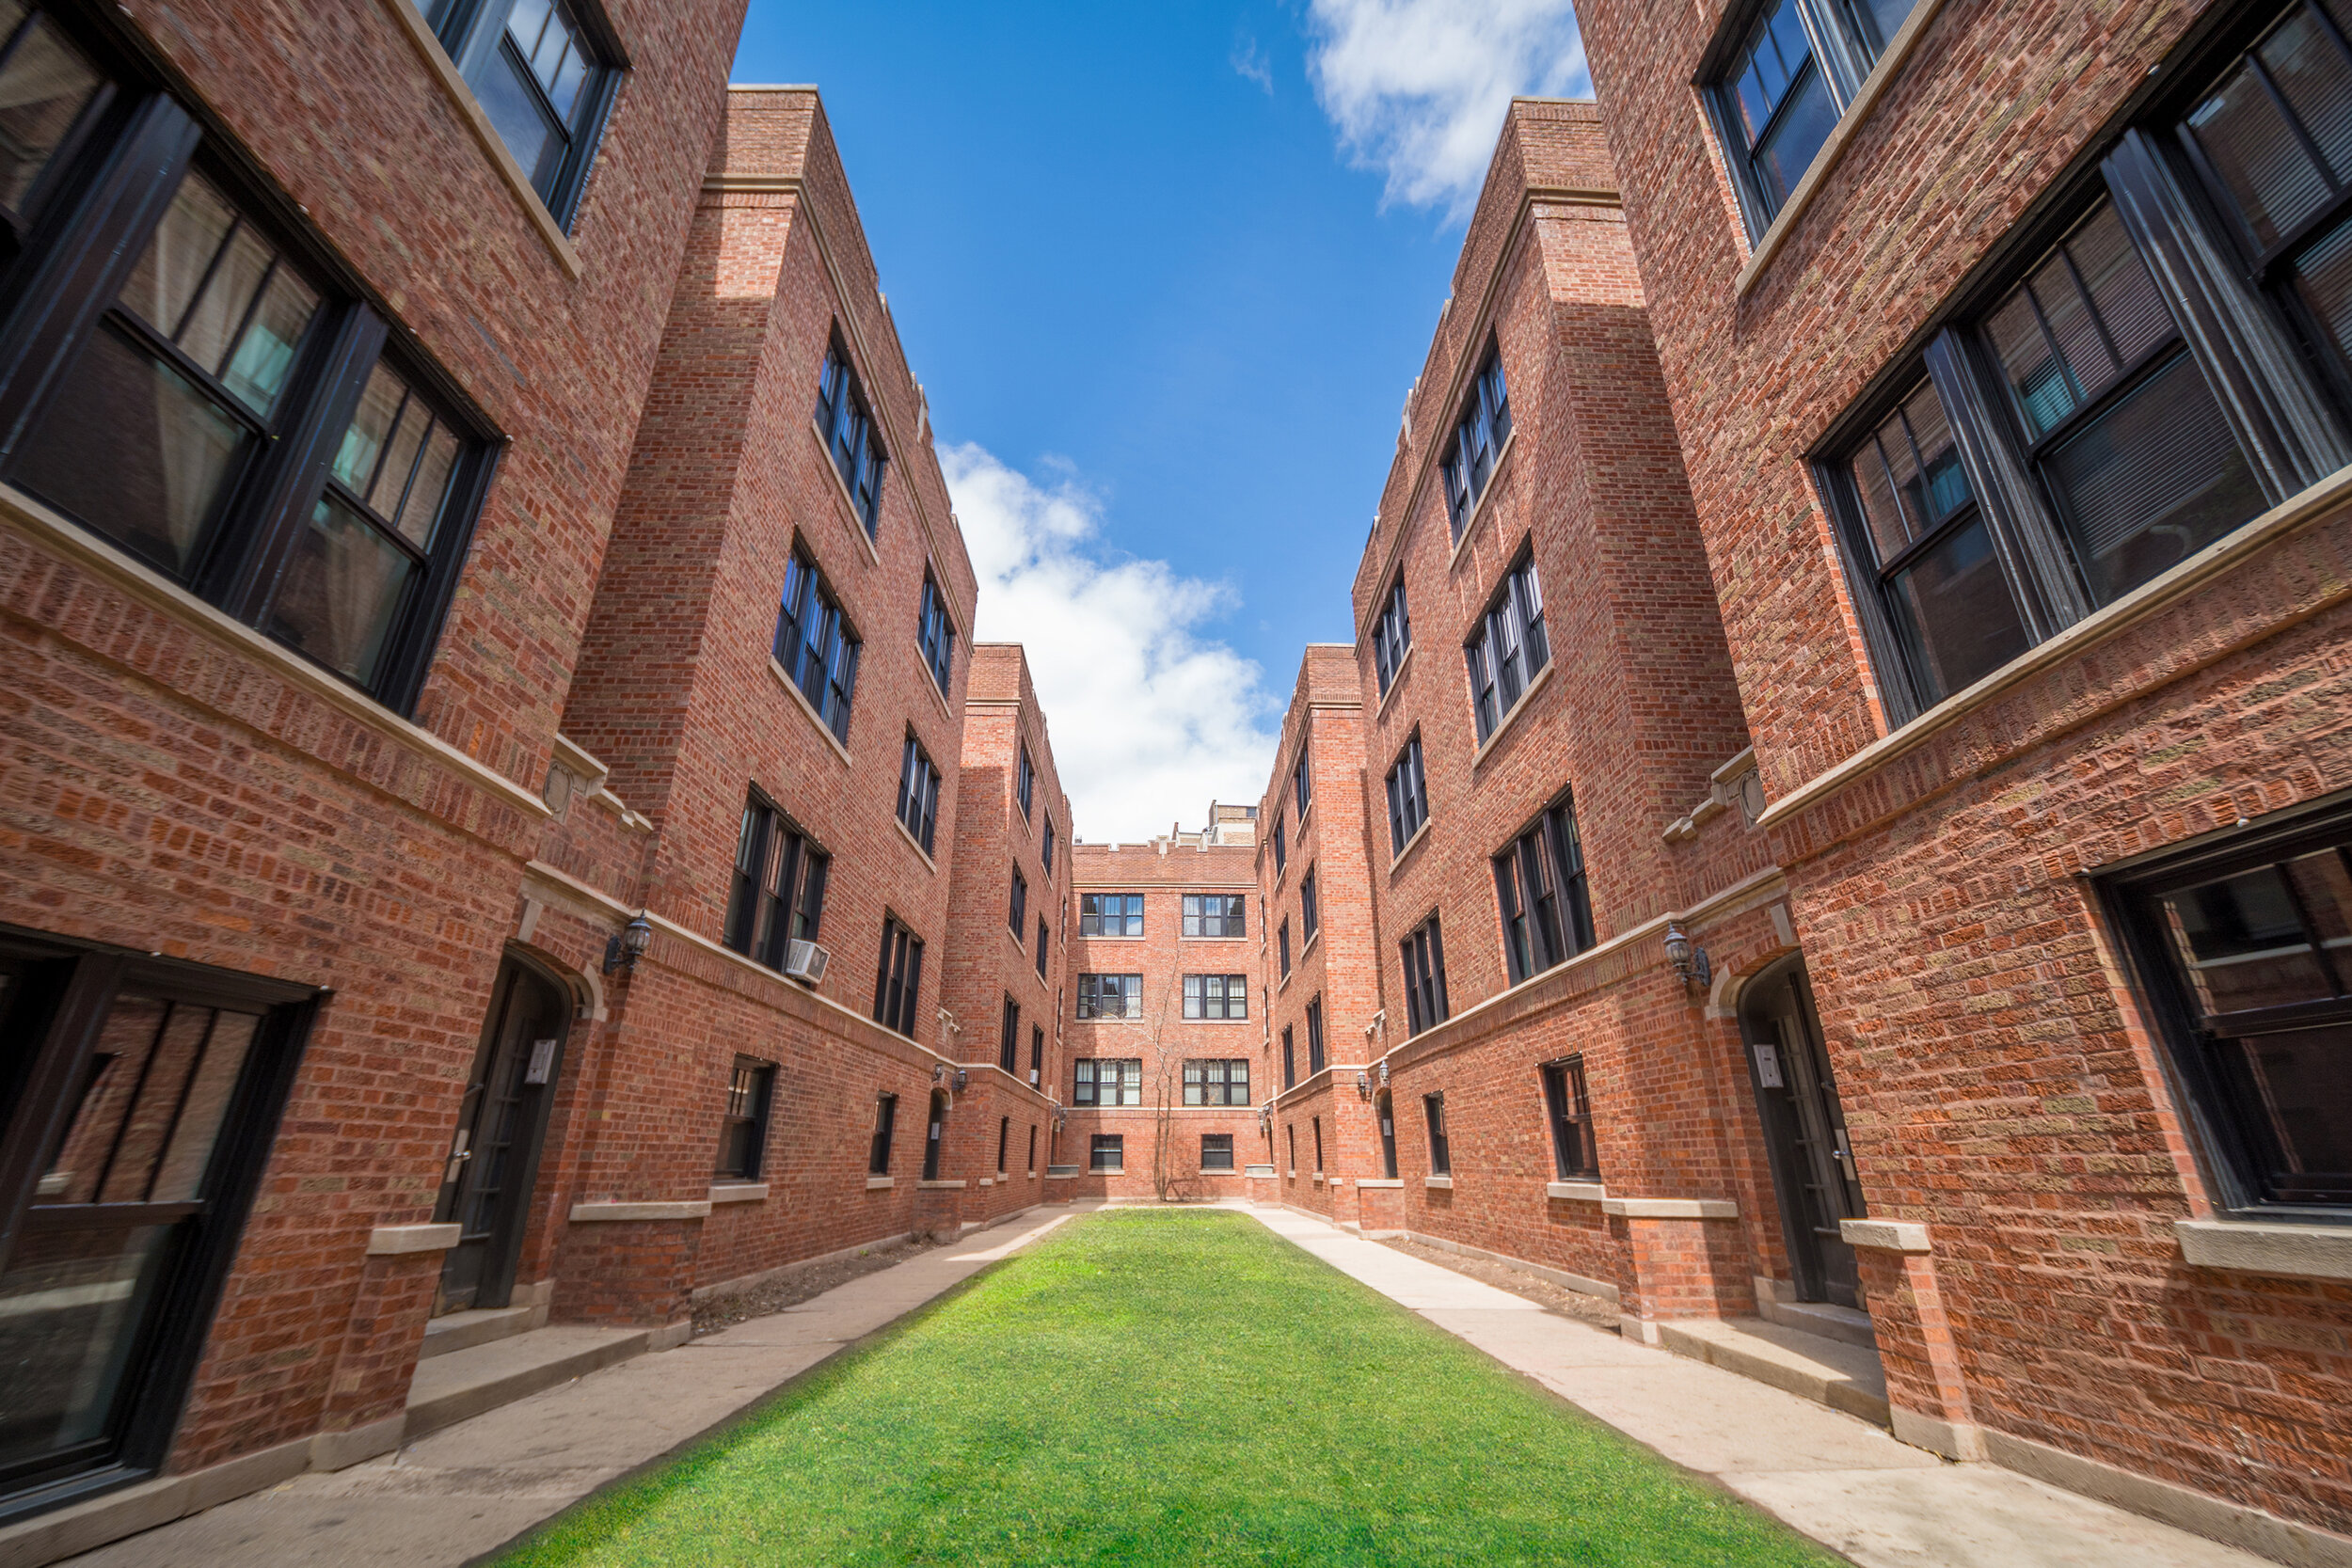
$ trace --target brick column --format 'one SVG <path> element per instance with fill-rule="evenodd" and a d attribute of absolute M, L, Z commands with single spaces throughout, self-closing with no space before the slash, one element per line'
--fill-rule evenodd
<path fill-rule="evenodd" d="M 574 1204 L 561 1251 L 551 1319 L 608 1326 L 648 1326 L 667 1332 L 658 1342 L 681 1343 L 691 1333 L 691 1297 L 703 1227 L 711 1208 L 708 1199 L 670 1202 L 597 1202 Z"/>
<path fill-rule="evenodd" d="M 1886 1383 L 1894 1433 L 1901 1440 L 1956 1460 L 1982 1460 L 1985 1445 L 1970 1412 L 1965 1383 L 1937 1279 L 1926 1225 L 1909 1222 L 1846 1219 L 1840 1226 L 1844 1239 L 1854 1248 Z"/>
<path fill-rule="evenodd" d="M 1627 1338 L 1653 1345 L 1660 1341 L 1655 1324 L 1661 1320 L 1725 1318 L 1755 1313 L 1754 1279 L 1733 1201 L 1713 1199 L 1630 1198 L 1606 1196 L 1601 1203 L 1622 1254 L 1621 1328 Z"/>
<path fill-rule="evenodd" d="M 919 1181 L 915 1209 L 915 1229 L 938 1243 L 953 1243 L 961 1234 L 965 1184 L 961 1179 Z"/>
<path fill-rule="evenodd" d="M 360 1282 L 341 1341 L 319 1433 L 311 1441 L 314 1468 L 336 1470 L 397 1449 L 404 1433 L 405 1402 L 438 1283 L 446 1249 L 458 1240 L 459 1227 L 453 1223 L 378 1227 L 370 1232 Z"/>

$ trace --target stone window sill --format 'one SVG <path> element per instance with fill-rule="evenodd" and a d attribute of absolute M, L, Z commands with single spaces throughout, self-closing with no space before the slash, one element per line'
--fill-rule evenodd
<path fill-rule="evenodd" d="M 1546 1184 L 1547 1196 L 1551 1198 L 1581 1202 L 1602 1203 L 1607 1198 L 1604 1184 L 1597 1181 L 1554 1181 Z"/>
<path fill-rule="evenodd" d="M 1497 454 L 1486 483 L 1451 547 L 1449 559 L 1449 573 L 1457 564 L 1488 512 L 1504 476 L 1505 465 L 1516 447 L 1518 427 L 1515 420 L 1513 430 Z M 1443 483 L 1440 461 L 1440 490 Z"/>
<path fill-rule="evenodd" d="M 933 1179 L 917 1180 L 918 1190 L 929 1191 L 959 1191 L 966 1188 L 966 1182 L 962 1180 L 946 1180 Z"/>
<path fill-rule="evenodd" d="M 921 858 L 929 870 L 935 875 L 938 869 L 932 855 L 923 847 L 920 842 L 906 826 L 902 820 L 894 816 L 893 821 L 900 836 Z"/>
<path fill-rule="evenodd" d="M 1388 706 L 1403 684 L 1405 675 L 1412 660 L 1416 644 L 1409 643 L 1391 674 L 1388 689 L 1380 697 L 1375 708 L 1375 723 L 1383 720 Z"/>
<path fill-rule="evenodd" d="M 1430 831 L 1431 818 L 1426 816 L 1402 847 L 1393 853 L 1389 874 L 1393 877 L 1406 859 L 1417 848 Z"/>
<path fill-rule="evenodd" d="M 739 1182 L 734 1183 L 714 1184 L 710 1189 L 709 1201 L 714 1206 L 727 1204 L 766 1200 L 770 1195 L 769 1183 L 764 1182 Z"/>
<path fill-rule="evenodd" d="M 1749 294 L 1805 213 L 1862 125 L 1915 48 L 1930 22 L 1942 8 L 1943 0 L 1920 0 L 1879 58 L 1788 199 L 1756 241 L 1734 285 L 1737 296 L 1743 298 Z"/>
<path fill-rule="evenodd" d="M 1839 1222 L 1840 1237 L 1851 1246 L 1867 1250 L 1880 1250 L 1909 1254 L 1925 1254 L 1931 1251 L 1929 1227 L 1921 1223 L 1859 1219 L 1846 1219 Z"/>
<path fill-rule="evenodd" d="M 1451 1190 L 1454 1186 L 1454 1179 L 1450 1175 L 1429 1175 L 1422 1180 L 1425 1188 L 1440 1190 Z"/>
<path fill-rule="evenodd" d="M 441 1252 L 456 1245 L 460 1238 L 461 1226 L 453 1223 L 376 1227 L 371 1231 L 367 1250 L 368 1256 L 394 1256 L 419 1252 Z"/>
<path fill-rule="evenodd" d="M 1629 1218 L 1704 1220 L 1738 1219 L 1738 1205 L 1732 1200 L 1604 1197 L 1601 1201 L 1603 1213 Z"/>
<path fill-rule="evenodd" d="M 1534 677 L 1489 734 L 1475 749 L 1471 759 L 1473 770 L 1480 766 L 1531 705 L 1534 698 L 1548 683 L 1558 661 L 1551 658 Z"/>
<path fill-rule="evenodd" d="M 2182 1219 L 2173 1224 L 2186 1261 L 2198 1267 L 2293 1277 L 2352 1279 L 2352 1227 L 2251 1221 Z"/>
<path fill-rule="evenodd" d="M 809 428 L 817 444 L 821 464 L 833 485 L 833 493 L 841 505 L 840 515 L 862 547 L 871 565 L 880 565 L 880 558 L 874 539 L 868 535 L 859 516 L 854 498 L 843 482 L 833 459 L 825 435 L 816 424 L 812 417 Z"/>
<path fill-rule="evenodd" d="M 771 654 L 768 664 L 771 674 L 843 765 L 851 765 L 851 755 L 782 665 Z"/>
<path fill-rule="evenodd" d="M 711 1201 L 706 1200 L 632 1202 L 625 1201 L 586 1202 L 574 1204 L 567 1216 L 572 1223 L 614 1223 L 681 1220 L 707 1218 L 711 1209 Z"/>
<path fill-rule="evenodd" d="M 577 280 L 583 273 L 583 262 L 569 239 L 531 183 L 414 0 L 384 0 L 387 8 L 401 24 L 446 98 L 450 101 L 532 225 L 536 234 L 569 277 Z"/>
<path fill-rule="evenodd" d="M 1401 1189 L 1404 1184 L 1402 1179 L 1359 1179 L 1356 1184 L 1360 1188 L 1382 1189 Z"/>
<path fill-rule="evenodd" d="M 871 1191 L 892 1189 L 895 1185 L 895 1179 L 887 1175 L 875 1176 L 869 1175 L 866 1180 L 866 1189 Z"/>

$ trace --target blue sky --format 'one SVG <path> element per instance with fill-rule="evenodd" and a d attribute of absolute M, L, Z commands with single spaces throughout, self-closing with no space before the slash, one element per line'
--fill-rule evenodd
<path fill-rule="evenodd" d="M 1027 643 L 1081 836 L 1126 840 L 1200 819 L 1209 799 L 1255 800 L 1303 642 L 1349 637 L 1348 589 L 1392 452 L 1404 394 L 1420 367 L 1504 106 L 1513 91 L 1587 92 L 1568 0 L 1332 0 L 1106 6 L 895 3 L 815 7 L 753 0 L 734 78 L 820 86 L 907 356 L 928 391 L 942 457 L 982 583 L 978 636 Z"/>

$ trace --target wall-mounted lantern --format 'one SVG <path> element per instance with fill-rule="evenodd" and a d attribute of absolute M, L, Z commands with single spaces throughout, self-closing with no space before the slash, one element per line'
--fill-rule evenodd
<path fill-rule="evenodd" d="M 602 972 L 609 975 L 616 973 L 630 974 L 649 945 L 653 928 L 642 911 L 623 929 L 611 937 L 602 962 Z"/>
<path fill-rule="evenodd" d="M 1670 921 L 1663 941 L 1669 962 L 1687 990 L 1705 989 L 1711 981 L 1711 963 L 1704 948 L 1694 944 L 1675 922 Z"/>

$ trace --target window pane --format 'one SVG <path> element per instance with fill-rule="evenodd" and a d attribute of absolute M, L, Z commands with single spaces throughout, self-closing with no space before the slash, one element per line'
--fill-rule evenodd
<path fill-rule="evenodd" d="M 332 464 L 333 477 L 365 499 L 372 499 L 371 490 L 406 393 L 405 384 L 386 366 L 379 364 L 370 377 Z"/>
<path fill-rule="evenodd" d="M 2082 401 L 2063 363 L 2052 353 L 2023 287 L 2010 294 L 1989 317 L 1985 329 L 2031 436 L 2038 436 L 2055 426 Z"/>
<path fill-rule="evenodd" d="M 29 489 L 183 578 L 192 572 L 216 503 L 241 465 L 247 433 L 180 373 L 131 345 L 114 330 L 98 331 L 42 414 L 19 460 L 16 475 Z"/>
<path fill-rule="evenodd" d="M 2060 497 L 2079 559 L 2094 597 L 2105 603 L 2162 572 L 2264 510 L 2265 498 L 2219 408 L 2189 356 L 2182 353 L 2049 456 L 2043 467 Z"/>
<path fill-rule="evenodd" d="M 24 197 L 93 94 L 99 81 L 97 72 L 45 18 L 36 18 L 0 72 L 0 203 L 21 211 Z M 24 11 L 21 4 L 7 5 L 7 24 L 12 27 Z"/>
<path fill-rule="evenodd" d="M 2294 287 L 2339 353 L 2352 359 L 2352 222 L 2343 223 L 2303 251 L 2295 268 Z"/>
<path fill-rule="evenodd" d="M 2285 231 L 2328 198 L 2328 184 L 2249 67 L 2242 66 L 2225 80 L 2221 89 L 2192 112 L 2186 124 L 2217 174 L 2221 178 L 2258 245 L 2266 249 Z"/>
<path fill-rule="evenodd" d="M 1959 527 L 1890 580 L 1913 659 L 1931 690 L 1924 694 L 1931 702 L 1961 689 L 2017 657 L 2030 645 L 1981 517 Z"/>
<path fill-rule="evenodd" d="M 199 366 L 218 377 L 225 372 L 232 341 L 274 259 L 272 249 L 249 225 L 239 224 L 220 254 L 176 337 L 181 347 Z"/>
<path fill-rule="evenodd" d="M 520 78 L 525 68 L 502 49 L 493 52 L 477 83 L 482 107 L 533 188 L 545 199 L 550 196 L 553 179 L 562 165 L 565 145 L 532 86 Z"/>
<path fill-rule="evenodd" d="M 2273 1201 L 2343 1203 L 2352 1193 L 2352 1024 L 2339 1022 L 2318 1027 L 2216 1040 L 2216 1067 L 2242 1127 L 2249 1134 L 2265 1196 Z"/>
<path fill-rule="evenodd" d="M 1970 492 L 1940 399 L 1931 384 L 1923 386 L 1902 405 L 1902 415 L 1919 460 L 1915 474 L 1904 496 L 1905 505 L 1923 529 L 1944 520 L 1970 499 Z"/>
<path fill-rule="evenodd" d="M 2207 1016 L 2328 999 L 2337 993 L 2338 977 L 2352 950 L 2345 921 L 2352 909 L 2341 855 L 2332 849 L 2300 859 L 2286 867 L 2264 866 L 2163 898 L 2165 920 L 2200 1008 Z M 2306 929 L 2296 896 L 2319 927 L 2317 933 Z M 2332 966 L 2312 943 L 2316 934 L 2334 958 Z"/>
<path fill-rule="evenodd" d="M 173 1226 L 145 1226 L 121 1228 L 34 1231 L 20 1239 L 0 1279 L 0 1407 L 9 1418 L 0 1427 L 0 1465 L 14 1465 L 103 1435 L 133 1357 L 134 1338 L 172 1251 Z"/>
<path fill-rule="evenodd" d="M 2043 325 L 2087 399 L 2113 381 L 2118 366 L 2100 339 L 2091 313 L 2070 271 L 2066 254 L 2062 249 L 2049 256 L 2027 281 L 2032 297 L 2041 309 Z M 2111 208 L 2101 214 L 2110 224 L 2114 223 Z"/>
<path fill-rule="evenodd" d="M 1915 6 L 1917 0 L 1862 0 L 1859 9 L 1869 18 L 1877 32 L 1876 47 L 1870 52 L 1874 55 L 1894 38 Z"/>
<path fill-rule="evenodd" d="M 1756 148 L 1753 158 L 1757 179 L 1770 207 L 1776 212 L 1801 181 L 1836 124 L 1837 117 L 1820 70 L 1809 70 L 1782 111 L 1766 142 Z"/>
<path fill-rule="evenodd" d="M 2067 242 L 2067 250 L 2119 356 L 2127 364 L 2176 335 L 2175 325 L 2144 262 L 2131 245 L 2112 207 L 2106 207 Z"/>
<path fill-rule="evenodd" d="M 2352 178 L 2352 73 L 2342 52 L 2309 10 L 2296 10 L 2258 51 L 2273 80 L 2339 182 Z"/>
<path fill-rule="evenodd" d="M 437 420 L 426 442 L 397 520 L 399 531 L 421 549 L 429 546 L 450 487 L 459 450 L 459 441 L 448 426 Z"/>
<path fill-rule="evenodd" d="M 309 524 L 294 544 L 271 609 L 267 630 L 364 686 L 373 683 L 389 632 L 416 569 L 409 556 L 331 495 L 319 499 Z"/>
<path fill-rule="evenodd" d="M 225 199 L 199 174 L 186 176 L 119 297 L 121 304 L 167 338 L 175 337 L 237 215 Z"/>

